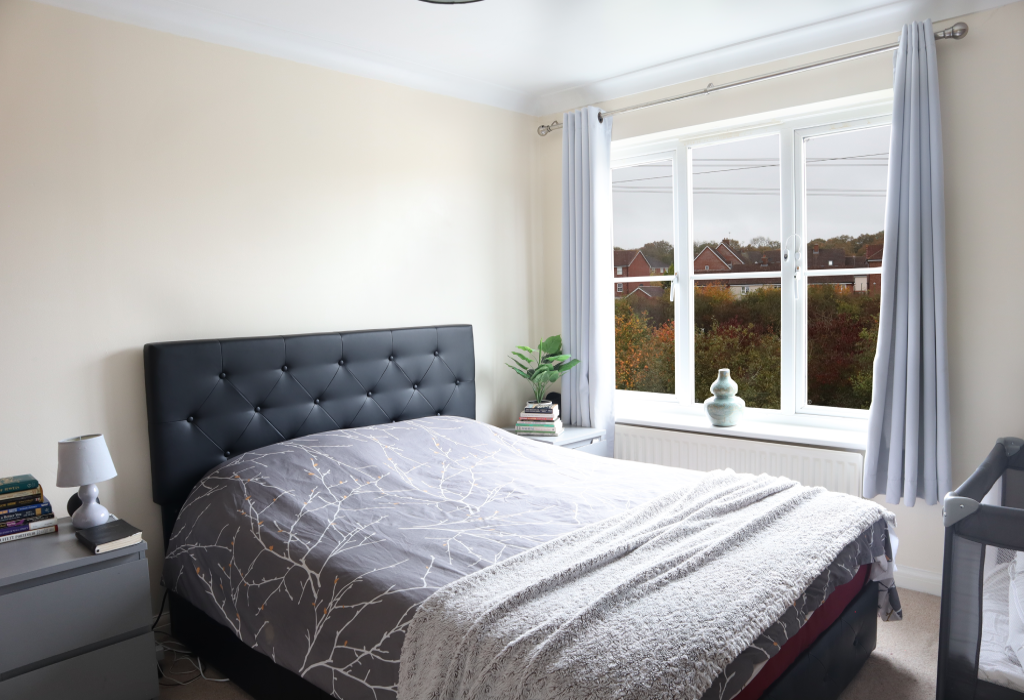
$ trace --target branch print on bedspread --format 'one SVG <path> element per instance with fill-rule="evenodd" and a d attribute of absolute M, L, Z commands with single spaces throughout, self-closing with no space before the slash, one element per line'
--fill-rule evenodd
<path fill-rule="evenodd" d="M 539 544 L 614 515 L 693 482 L 703 475 L 685 470 L 609 460 L 531 441 L 469 419 L 433 417 L 390 424 L 320 433 L 261 448 L 232 459 L 208 473 L 192 491 L 176 522 L 166 557 L 164 580 L 169 588 L 233 631 L 244 642 L 337 698 L 396 698 L 399 660 L 405 634 L 419 604 L 440 587 Z M 869 562 L 876 547 L 859 546 L 861 563 Z M 757 662 L 747 661 L 737 677 L 751 677 Z"/>

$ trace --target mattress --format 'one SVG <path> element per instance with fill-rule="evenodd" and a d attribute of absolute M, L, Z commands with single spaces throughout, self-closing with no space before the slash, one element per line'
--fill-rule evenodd
<path fill-rule="evenodd" d="M 171 536 L 164 573 L 164 585 L 231 630 L 243 642 L 336 697 L 394 697 L 404 634 L 419 604 L 441 586 L 536 545 L 621 512 L 704 477 L 700 472 L 613 460 L 545 445 L 461 417 L 432 418 L 310 435 L 245 453 L 215 468 L 196 485 L 182 509 Z M 801 627 L 836 587 L 852 580 L 861 566 L 886 557 L 887 538 L 881 520 L 850 544 L 784 614 L 718 676 L 704 698 L 733 698 Z"/>
<path fill-rule="evenodd" d="M 982 630 L 978 662 L 978 677 L 982 680 L 1019 691 L 1024 693 L 1024 671 L 1008 646 L 1009 630 L 1009 608 L 1010 568 L 1014 552 L 990 546 L 987 549 L 982 601 Z"/>

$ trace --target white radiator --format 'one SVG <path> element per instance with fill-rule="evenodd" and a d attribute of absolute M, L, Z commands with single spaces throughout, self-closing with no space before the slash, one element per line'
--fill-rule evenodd
<path fill-rule="evenodd" d="M 807 486 L 821 486 L 833 491 L 859 496 L 862 492 L 863 456 L 857 452 L 798 446 L 669 430 L 656 429 L 617 424 L 615 428 L 614 458 L 706 471 L 729 468 L 736 472 L 774 475 L 787 477 Z"/>

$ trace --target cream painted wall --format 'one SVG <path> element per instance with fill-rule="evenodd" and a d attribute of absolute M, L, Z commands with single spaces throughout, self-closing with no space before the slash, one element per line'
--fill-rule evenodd
<path fill-rule="evenodd" d="M 1024 100 L 1024 1 L 964 17 L 970 28 L 968 36 L 959 42 L 941 41 L 938 47 L 946 181 L 948 308 L 954 485 L 962 482 L 982 460 L 1000 435 L 1024 436 L 1024 325 L 1020 321 L 1024 298 L 1017 267 L 1024 258 Z M 614 140 L 892 87 L 892 54 L 883 54 L 615 118 Z M 942 532 L 940 507 L 913 507 L 894 506 L 901 543 L 897 562 L 912 573 L 913 586 L 933 590 L 942 567 Z M 535 141 L 539 205 L 547 240 L 559 240 L 561 223 L 561 131 Z M 894 35 L 704 79 L 601 104 L 601 108 L 610 109 L 717 84 L 899 39 Z M 543 278 L 557 285 L 561 261 L 555 255 L 547 260 Z M 561 307 L 557 302 L 546 306 L 544 327 L 558 327 Z M 548 123 L 561 115 L 551 115 L 535 123 Z"/>
<path fill-rule="evenodd" d="M 557 330 L 531 323 L 533 280 L 539 273 L 532 204 L 533 120 L 518 114 L 95 18 L 22 0 L 0 0 L 0 366 L 7 368 L 0 405 L 0 475 L 33 472 L 60 513 L 73 490 L 54 488 L 57 439 L 90 432 L 105 432 L 120 476 L 100 485 L 102 503 L 145 531 L 155 597 L 162 556 L 158 508 L 152 503 L 141 346 L 150 341 L 461 323 L 475 325 L 479 419 L 496 423 L 511 421 L 529 388 L 502 365 L 508 348 Z"/>

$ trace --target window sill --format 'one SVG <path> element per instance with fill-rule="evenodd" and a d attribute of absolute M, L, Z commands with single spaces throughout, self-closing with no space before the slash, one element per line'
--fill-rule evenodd
<path fill-rule="evenodd" d="M 637 402 L 617 402 L 614 422 L 636 426 L 699 433 L 723 437 L 747 439 L 855 451 L 865 451 L 867 446 L 867 420 L 848 418 L 840 419 L 816 416 L 791 416 L 789 420 L 761 415 L 768 412 L 748 409 L 745 416 L 737 426 L 725 428 L 712 426 L 705 414 L 686 411 L 670 402 L 652 402 L 647 405 Z"/>

